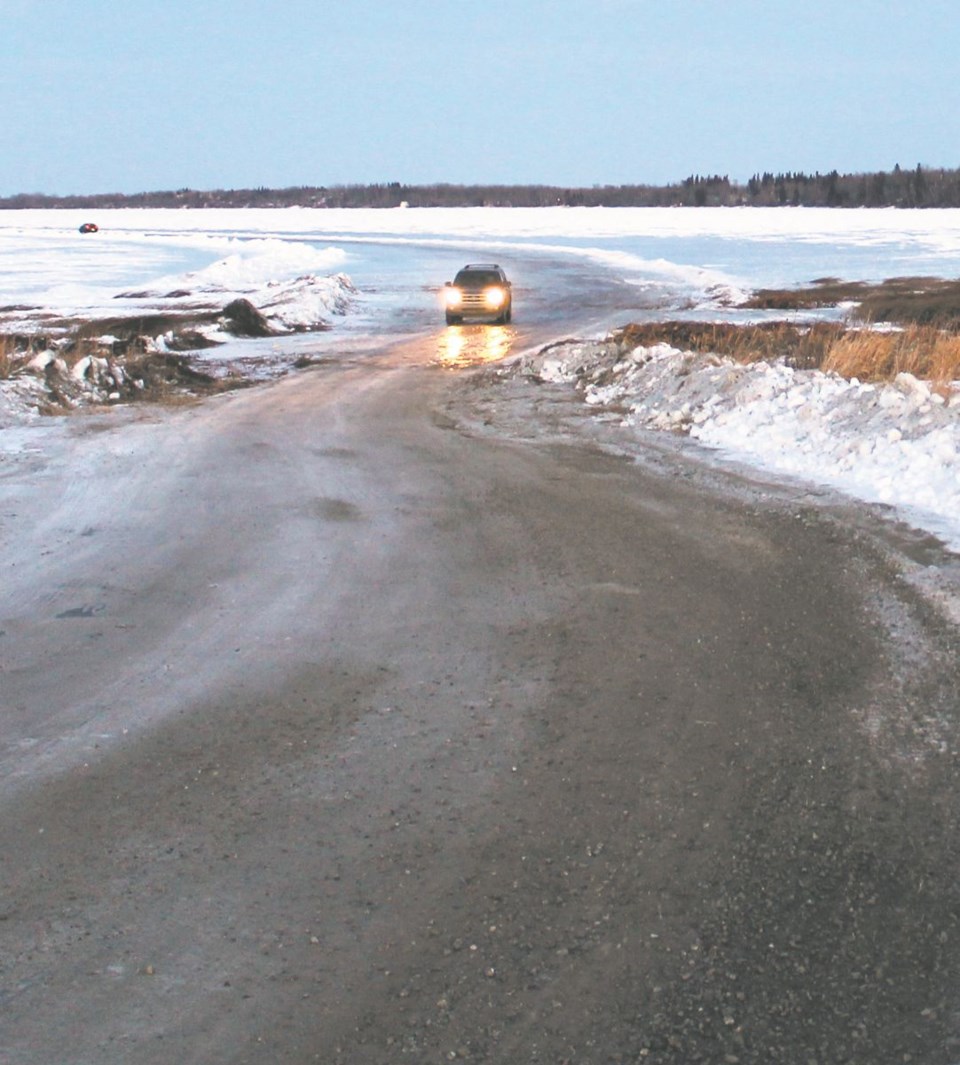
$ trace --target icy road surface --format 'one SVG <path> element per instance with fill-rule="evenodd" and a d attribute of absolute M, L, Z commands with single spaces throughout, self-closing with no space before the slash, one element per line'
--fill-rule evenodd
<path fill-rule="evenodd" d="M 1 773 L 0 1060 L 29 1065 L 189 1061 L 350 1065 L 452 1061 L 737 1061 L 952 1060 L 956 1038 L 957 631 L 917 593 L 873 520 L 710 472 L 679 448 L 632 462 L 576 430 L 584 409 L 555 386 L 451 372 L 435 362 L 444 331 L 357 364 L 336 363 L 195 408 L 123 420 L 78 417 L 64 430 L 71 445 L 3 480 L 4 587 L 0 596 Z M 912 544 L 930 565 L 936 546 Z"/>

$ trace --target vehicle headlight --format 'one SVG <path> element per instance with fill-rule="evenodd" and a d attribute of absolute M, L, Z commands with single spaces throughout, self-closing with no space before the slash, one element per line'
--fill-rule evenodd
<path fill-rule="evenodd" d="M 449 307 L 456 306 L 462 302 L 462 294 L 459 288 L 452 286 L 445 286 L 443 296 L 444 303 Z"/>
<path fill-rule="evenodd" d="M 484 302 L 487 307 L 493 309 L 501 307 L 505 301 L 506 294 L 503 288 L 499 287 L 492 287 L 485 290 L 484 295 Z"/>

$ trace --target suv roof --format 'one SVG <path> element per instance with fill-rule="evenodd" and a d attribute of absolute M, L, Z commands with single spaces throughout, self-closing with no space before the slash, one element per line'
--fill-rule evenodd
<path fill-rule="evenodd" d="M 500 285 L 510 287 L 503 269 L 497 264 L 468 264 L 458 271 L 454 283 L 458 285 L 477 286 Z"/>

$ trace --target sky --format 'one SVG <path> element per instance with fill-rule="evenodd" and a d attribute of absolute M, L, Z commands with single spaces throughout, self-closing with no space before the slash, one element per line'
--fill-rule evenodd
<path fill-rule="evenodd" d="M 0 0 L 0 196 L 33 191 L 54 194 L 370 183 L 545 184 L 568 186 L 674 182 L 692 174 L 724 174 L 741 181 L 765 171 L 862 172 L 904 166 L 960 166 L 960 11 L 952 0 L 764 0 L 489 0 L 474 5 L 418 0 L 122 0 Z"/>

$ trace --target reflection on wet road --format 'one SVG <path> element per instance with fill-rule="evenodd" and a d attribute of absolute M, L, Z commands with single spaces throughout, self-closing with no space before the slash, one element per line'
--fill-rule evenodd
<path fill-rule="evenodd" d="M 510 353 L 511 345 L 519 336 L 515 329 L 499 325 L 448 326 L 438 337 L 436 362 L 451 368 L 461 368 L 481 365 L 502 359 Z"/>

